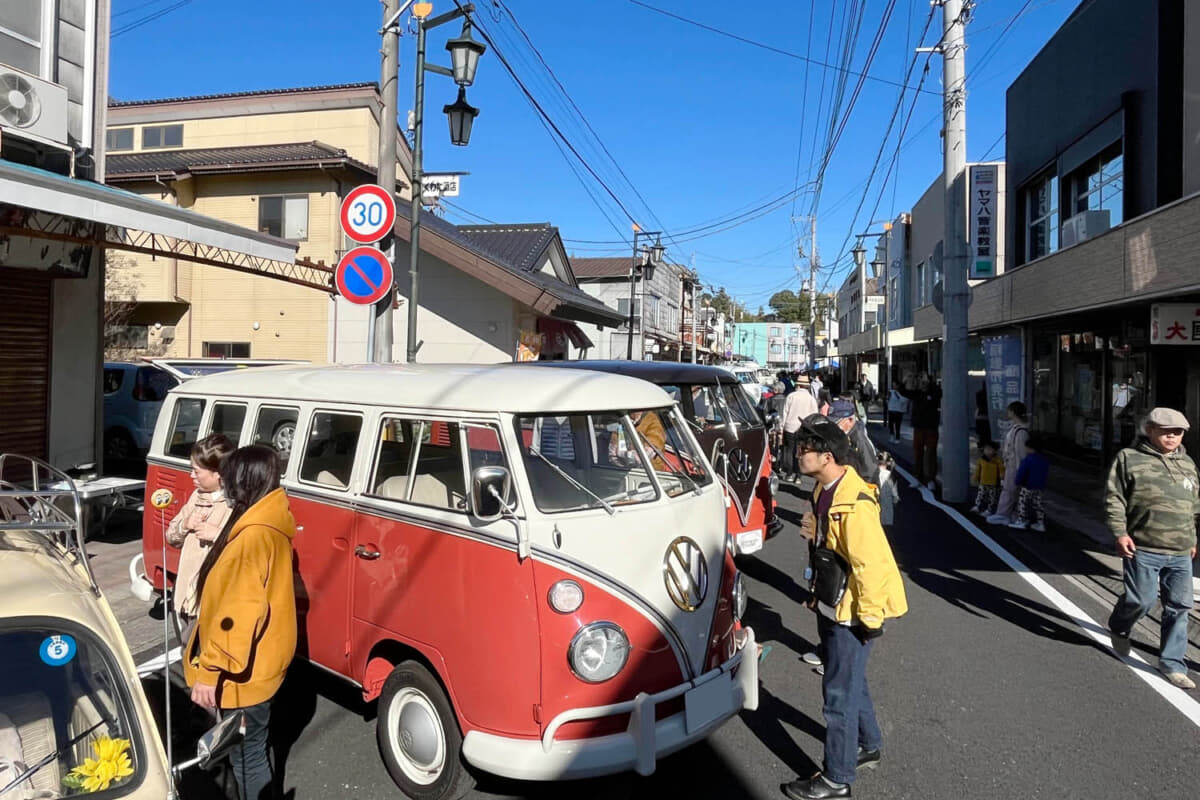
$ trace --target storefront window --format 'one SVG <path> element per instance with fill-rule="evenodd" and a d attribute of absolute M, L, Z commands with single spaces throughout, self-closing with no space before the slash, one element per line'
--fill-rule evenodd
<path fill-rule="evenodd" d="M 1110 402 L 1112 407 L 1110 437 L 1114 449 L 1130 445 L 1136 437 L 1138 422 L 1144 414 L 1148 412 L 1147 359 L 1144 329 L 1136 329 L 1131 326 L 1127 330 L 1127 338 L 1114 337 L 1109 340 L 1111 387 Z"/>
<path fill-rule="evenodd" d="M 1058 428 L 1058 338 L 1055 334 L 1046 333 L 1035 336 L 1033 340 L 1032 381 L 1032 397 L 1031 426 L 1033 430 L 1046 434 L 1056 435 Z"/>

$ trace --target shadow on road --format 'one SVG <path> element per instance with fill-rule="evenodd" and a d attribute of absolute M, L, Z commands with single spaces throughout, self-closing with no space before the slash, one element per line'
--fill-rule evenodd
<path fill-rule="evenodd" d="M 784 723 L 801 731 L 819 742 L 824 742 L 825 726 L 776 696 L 764 687 L 760 687 L 760 706 L 755 712 L 742 712 L 741 718 L 758 739 L 789 769 L 797 775 L 810 776 L 820 768 L 799 746 L 785 727 Z"/>

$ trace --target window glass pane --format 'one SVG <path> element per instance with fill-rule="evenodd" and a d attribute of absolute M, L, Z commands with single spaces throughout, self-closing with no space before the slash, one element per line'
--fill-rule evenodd
<path fill-rule="evenodd" d="M 42 0 L 24 0 L 24 2 L 5 3 L 4 15 L 0 19 L 0 28 L 9 30 L 35 42 L 40 42 L 42 37 Z"/>
<path fill-rule="evenodd" d="M 125 371 L 121 369 L 105 369 L 103 373 L 103 394 L 111 394 L 118 391 L 122 385 Z"/>
<path fill-rule="evenodd" d="M 459 511 L 466 511 L 464 469 L 459 424 L 440 421 L 422 422 L 421 437 L 413 473 L 413 480 L 409 498 L 411 503 Z"/>
<path fill-rule="evenodd" d="M 164 126 L 162 137 L 164 146 L 173 146 L 175 147 L 182 146 L 183 140 L 183 125 Z"/>
<path fill-rule="evenodd" d="M 634 423 L 639 442 L 645 450 L 664 490 L 669 497 L 675 497 L 700 485 L 706 485 L 711 479 L 703 464 L 703 460 L 692 447 L 687 437 L 668 410 L 631 411 L 630 418 Z"/>
<path fill-rule="evenodd" d="M 571 457 L 553 456 L 541 450 L 539 437 L 541 417 L 518 417 L 515 424 L 524 464 L 538 508 L 547 512 L 574 511 L 653 501 L 659 496 L 635 442 L 635 433 L 627 424 L 624 415 L 614 413 L 570 414 L 564 423 L 570 428 L 573 445 Z"/>
<path fill-rule="evenodd" d="M 259 410 L 257 422 L 251 440 L 251 444 L 263 444 L 273 447 L 280 456 L 281 475 L 286 469 L 286 465 L 291 456 L 299 410 L 294 408 L 264 407 Z"/>
<path fill-rule="evenodd" d="M 384 420 L 381 426 L 378 445 L 376 452 L 373 472 L 370 483 L 371 493 L 382 497 L 401 500 L 407 497 L 408 478 L 411 457 L 414 425 L 411 421 L 391 418 Z"/>
<path fill-rule="evenodd" d="M 230 358 L 250 358 L 250 343 L 246 342 L 234 342 L 230 344 Z"/>
<path fill-rule="evenodd" d="M 106 148 L 111 151 L 124 150 L 132 149 L 133 145 L 133 128 L 124 128 L 122 129 L 111 129 L 106 132 Z"/>
<path fill-rule="evenodd" d="M 5 769 L 0 771 L 6 786 L 27 765 L 37 769 L 5 798 L 83 796 L 87 790 L 70 791 L 65 780 L 73 769 L 97 758 L 95 741 L 111 739 L 128 759 L 131 773 L 113 777 L 102 796 L 124 796 L 145 779 L 137 741 L 145 742 L 149 731 L 140 730 L 135 716 L 131 715 L 118 686 L 124 683 L 108 645 L 84 628 L 41 620 L 30 620 L 0 627 L 0 680 L 5 688 L 0 708 L 4 723 Z"/>
<path fill-rule="evenodd" d="M 720 391 L 725 403 L 723 410 L 735 423 L 744 426 L 760 425 L 761 421 L 746 392 L 739 387 L 728 384 L 720 384 Z"/>
<path fill-rule="evenodd" d="M 723 404 L 717 394 L 717 388 L 712 386 L 699 385 L 691 387 L 693 415 L 697 422 L 706 428 L 723 424 L 725 420 L 725 412 Z M 744 393 L 739 387 L 733 387 L 738 391 Z"/>
<path fill-rule="evenodd" d="M 218 433 L 223 434 L 230 438 L 235 444 L 239 442 L 244 420 L 247 412 L 247 405 L 240 404 L 216 403 L 214 408 L 210 426 L 210 433 L 214 434 Z"/>
<path fill-rule="evenodd" d="M 1122 175 L 1123 171 L 1123 154 L 1118 153 L 1102 164 L 1101 169 L 1101 173 L 1105 180 Z"/>
<path fill-rule="evenodd" d="M 259 197 L 259 231 L 277 237 L 283 237 L 283 197 Z"/>
<path fill-rule="evenodd" d="M 472 475 L 477 468 L 485 466 L 501 466 L 511 471 L 504 454 L 498 429 L 489 426 L 473 425 L 465 425 L 468 453 L 468 475 Z M 515 485 L 510 481 L 510 489 L 505 501 L 511 508 L 516 501 Z"/>
<path fill-rule="evenodd" d="M 40 75 L 40 49 L 25 42 L 0 32 L 0 52 L 4 63 L 35 75 Z"/>
<path fill-rule="evenodd" d="M 362 425 L 362 419 L 359 415 L 319 412 L 314 415 L 300 471 L 300 479 L 337 489 L 345 489 L 349 484 Z"/>
<path fill-rule="evenodd" d="M 308 211 L 308 197 L 289 197 L 284 200 L 284 229 L 283 238 L 291 240 L 307 240 Z"/>
<path fill-rule="evenodd" d="M 190 398 L 182 398 L 175 405 L 172 423 L 168 439 L 167 454 L 173 456 L 181 458 L 188 458 L 192 447 L 198 439 L 199 428 L 205 405 L 205 400 Z"/>
<path fill-rule="evenodd" d="M 144 127 L 142 130 L 142 146 L 145 148 L 153 148 L 161 146 L 162 136 L 162 129 L 159 127 Z"/>
<path fill-rule="evenodd" d="M 134 400 L 148 402 L 162 402 L 168 393 L 178 382 L 167 373 L 154 367 L 139 367 L 135 376 L 135 382 L 132 393 Z"/>

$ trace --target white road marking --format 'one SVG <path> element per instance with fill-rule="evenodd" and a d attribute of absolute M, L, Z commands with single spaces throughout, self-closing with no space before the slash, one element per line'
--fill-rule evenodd
<path fill-rule="evenodd" d="M 1061 612 L 1077 624 L 1084 633 L 1118 657 L 1112 649 L 1110 635 L 1106 628 L 1093 620 L 1085 612 L 954 508 L 940 502 L 928 488 L 919 485 L 915 477 L 897 465 L 894 471 L 906 479 L 911 487 L 917 489 L 928 504 L 940 509 L 961 526 Z M 1200 728 L 1200 703 L 1186 691 L 1172 685 L 1151 665 L 1136 652 L 1131 652 L 1130 656 L 1121 659 L 1135 674 L 1196 726 Z"/>
<path fill-rule="evenodd" d="M 181 646 L 176 646 L 167 653 L 165 659 L 162 654 L 137 665 L 137 671 L 139 676 L 144 676 L 158 672 L 163 670 L 167 663 L 178 663 L 181 659 Z"/>

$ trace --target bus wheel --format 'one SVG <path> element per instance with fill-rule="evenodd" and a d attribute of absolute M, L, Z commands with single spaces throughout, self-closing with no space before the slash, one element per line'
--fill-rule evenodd
<path fill-rule="evenodd" d="M 385 765 L 394 781 L 404 793 L 415 800 L 456 800 L 466 794 L 475 784 L 462 759 L 462 736 L 450 702 L 436 677 L 420 663 L 410 660 L 397 665 L 386 680 L 378 701 L 377 740 Z"/>

